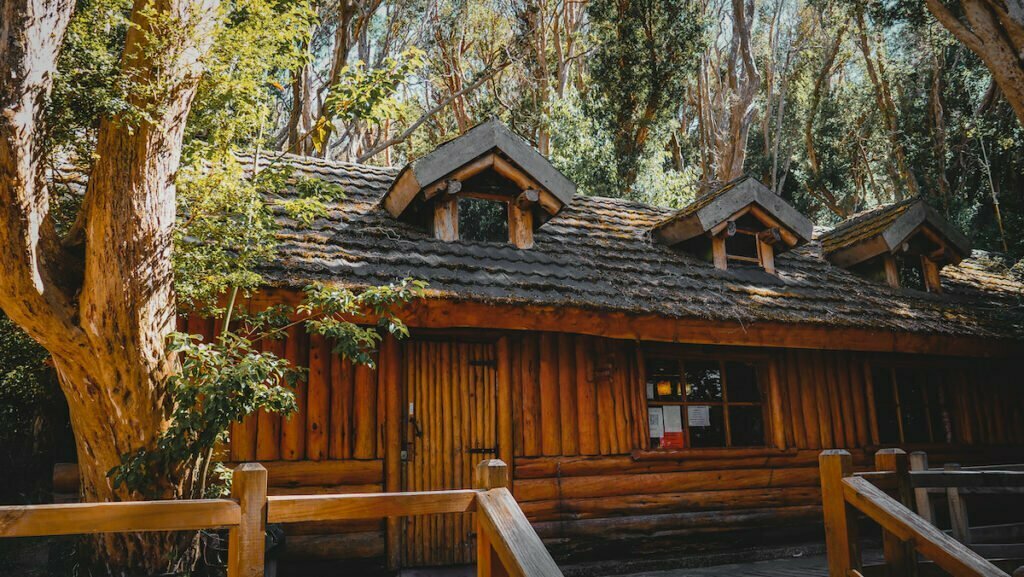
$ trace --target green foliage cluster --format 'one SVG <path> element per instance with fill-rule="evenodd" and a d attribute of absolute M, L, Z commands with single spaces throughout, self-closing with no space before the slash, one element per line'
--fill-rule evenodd
<path fill-rule="evenodd" d="M 230 426 L 261 410 L 287 416 L 297 409 L 293 387 L 305 374 L 306 370 L 262 348 L 261 341 L 283 339 L 291 326 L 301 324 L 311 334 L 317 334 L 329 339 L 334 353 L 354 363 L 373 366 L 373 353 L 385 333 L 404 339 L 409 331 L 394 311 L 422 295 L 426 284 L 410 279 L 358 292 L 319 284 L 306 287 L 304 301 L 297 307 L 278 305 L 257 312 L 237 311 L 237 325 L 216 335 L 211 343 L 203 342 L 201 336 L 176 333 L 171 336 L 171 348 L 179 354 L 180 368 L 168 381 L 168 390 L 173 408 L 169 427 L 160 436 L 155 447 L 144 447 L 122 456 L 122 464 L 108 472 L 116 486 L 124 485 L 141 494 L 154 494 L 167 488 L 159 481 L 170 479 L 184 479 L 177 496 L 185 498 L 205 498 L 225 495 L 229 487 L 230 474 L 217 459 L 216 448 L 229 440 Z M 225 317 L 229 325 L 233 310 L 227 310 Z"/>
<path fill-rule="evenodd" d="M 704 43 L 704 23 L 699 4 L 692 0 L 592 0 L 588 5 L 592 41 L 595 47 L 590 63 L 592 85 L 587 112 L 611 136 L 617 179 L 624 191 L 629 191 L 637 179 L 643 159 L 654 134 L 672 120 L 677 104 L 684 96 L 689 82 L 697 68 Z"/>
<path fill-rule="evenodd" d="M 371 69 L 361 60 L 342 68 L 337 82 L 331 86 L 323 105 L 322 114 L 313 129 L 311 137 L 313 146 L 318 152 L 323 150 L 338 121 L 349 122 L 360 121 L 377 125 L 386 120 L 397 118 L 402 110 L 394 97 L 399 88 L 407 81 L 410 74 L 423 66 L 425 53 L 418 48 L 410 47 L 397 58 L 388 57 Z"/>
<path fill-rule="evenodd" d="M 318 179 L 295 175 L 294 170 L 286 165 L 251 163 L 231 152 L 213 155 L 180 170 L 178 181 L 178 222 L 175 231 L 174 269 L 179 303 L 182 308 L 216 314 L 224 313 L 217 300 L 219 296 L 235 290 L 252 291 L 262 282 L 259 268 L 272 260 L 276 253 L 278 225 L 275 216 L 278 212 L 306 226 L 326 212 L 328 203 L 340 201 L 345 195 L 342 187 Z"/>
<path fill-rule="evenodd" d="M 56 390 L 54 371 L 45 363 L 50 355 L 0 312 L 0 446 L 6 447 L 19 443 L 30 442 L 35 428 L 35 420 L 53 401 Z"/>

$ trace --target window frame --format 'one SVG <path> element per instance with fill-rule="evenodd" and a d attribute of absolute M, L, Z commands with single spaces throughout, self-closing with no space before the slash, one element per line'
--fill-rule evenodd
<path fill-rule="evenodd" d="M 458 221 L 461 217 L 461 211 L 459 207 L 459 199 L 471 199 L 497 203 L 504 206 L 505 230 L 505 238 L 503 241 L 495 240 L 475 240 L 472 242 L 508 243 L 512 243 L 510 214 L 512 209 L 512 204 L 507 196 L 475 192 L 460 192 L 455 195 L 454 201 L 455 205 L 454 209 L 455 213 L 454 218 Z M 460 220 L 459 223 L 457 240 L 464 240 L 463 232 Z"/>
<path fill-rule="evenodd" d="M 520 249 L 529 249 L 534 245 L 533 235 L 534 221 L 531 201 L 527 200 L 525 204 L 521 201 L 522 195 L 515 196 L 493 193 L 460 190 L 456 193 L 443 193 L 436 196 L 433 202 L 433 209 L 429 227 L 434 238 L 446 242 L 454 242 L 464 239 L 459 229 L 459 198 L 469 198 L 497 202 L 505 205 L 507 237 L 504 241 L 473 241 L 510 244 Z"/>
<path fill-rule="evenodd" d="M 708 234 L 711 238 L 712 260 L 715 267 L 721 270 L 728 270 L 729 262 L 752 264 L 759 267 L 769 274 L 776 274 L 775 261 L 775 241 L 768 237 L 764 237 L 764 233 L 773 229 L 783 230 L 783 225 L 774 219 L 769 217 L 751 204 L 735 213 L 724 221 L 710 230 Z M 757 254 L 756 258 L 740 255 L 730 254 L 727 249 L 727 239 L 739 234 L 749 235 L 753 237 Z M 755 220 L 761 225 L 761 230 L 755 230 L 739 225 L 739 221 L 747 216 Z"/>
<path fill-rule="evenodd" d="M 939 359 L 937 365 L 925 365 L 918 362 L 903 362 L 896 360 L 870 360 L 865 363 L 866 375 L 870 382 L 869 389 L 871 393 L 869 409 L 874 433 L 874 441 L 879 446 L 955 447 L 967 444 L 962 428 L 965 424 L 958 421 L 959 400 L 953 392 L 953 386 L 944 379 L 937 383 L 925 383 L 920 388 L 921 401 L 929 440 L 921 441 L 908 441 L 906 434 L 907 427 L 902 409 L 900 386 L 896 372 L 901 369 L 911 370 L 919 380 L 923 373 L 934 372 L 940 374 L 945 370 L 958 368 L 955 364 L 944 363 Z M 881 420 L 878 409 L 879 396 L 879 387 L 876 377 L 876 371 L 887 371 L 892 392 L 892 409 L 895 413 L 898 440 L 882 439 Z M 948 434 L 949 440 L 936 440 L 930 392 L 933 387 L 940 396 L 936 398 L 940 404 L 938 411 L 945 414 L 949 424 Z"/>
<path fill-rule="evenodd" d="M 719 354 L 659 348 L 644 350 L 642 354 L 643 385 L 645 389 L 643 418 L 645 433 L 643 450 L 653 454 L 661 454 L 678 452 L 757 451 L 781 449 L 773 429 L 774 396 L 773 391 L 775 377 L 773 364 L 770 359 L 760 356 L 724 353 Z M 687 401 L 685 395 L 685 362 L 717 363 L 722 381 L 722 401 Z M 682 413 L 683 427 L 683 447 L 653 447 L 647 423 L 648 408 L 666 406 L 679 406 Z M 651 360 L 674 361 L 677 365 L 683 389 L 683 401 L 661 401 L 647 398 L 646 389 L 648 378 L 647 365 Z M 722 407 L 724 445 L 694 447 L 691 443 L 688 406 Z M 760 407 L 762 420 L 762 443 L 755 445 L 733 445 L 728 406 L 743 407 Z M 743 363 L 752 365 L 761 401 L 728 401 L 728 374 L 725 367 L 730 363 Z"/>

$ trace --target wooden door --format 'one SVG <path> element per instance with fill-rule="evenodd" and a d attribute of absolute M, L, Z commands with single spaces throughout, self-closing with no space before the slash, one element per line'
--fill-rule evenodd
<path fill-rule="evenodd" d="M 405 368 L 404 491 L 422 491 L 472 488 L 475 465 L 485 459 L 497 458 L 496 409 L 496 353 L 495 344 L 453 341 L 412 340 L 407 343 Z M 448 565 L 472 563 L 475 558 L 473 514 L 415 516 L 405 518 L 402 566 Z"/>

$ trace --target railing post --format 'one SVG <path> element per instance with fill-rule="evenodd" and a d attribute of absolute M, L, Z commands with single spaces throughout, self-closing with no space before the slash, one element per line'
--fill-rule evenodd
<path fill-rule="evenodd" d="M 968 517 L 965 500 L 961 497 L 958 487 L 952 486 L 948 486 L 946 491 L 953 537 L 965 545 L 969 545 L 971 541 Z M 944 466 L 944 470 L 948 472 L 956 472 L 961 470 L 960 464 L 948 463 Z"/>
<path fill-rule="evenodd" d="M 228 577 L 263 577 L 264 573 L 266 512 L 267 504 L 267 470 L 258 463 L 243 463 L 234 469 L 231 494 L 232 498 L 238 501 L 241 508 L 241 521 L 239 526 L 229 529 L 228 556 Z"/>
<path fill-rule="evenodd" d="M 875 467 L 877 471 L 888 471 L 893 473 L 896 481 L 896 499 L 907 508 L 911 508 L 912 494 L 909 472 L 909 462 L 907 454 L 902 449 L 883 449 L 876 452 L 875 457 Z M 886 564 L 890 577 L 902 577 L 916 575 L 916 554 L 912 543 L 902 541 L 895 535 L 883 529 L 883 551 Z"/>
<path fill-rule="evenodd" d="M 500 459 L 482 460 L 477 466 L 475 472 L 475 481 L 474 488 L 488 490 L 503 487 L 508 488 L 510 476 L 506 463 Z"/>
<path fill-rule="evenodd" d="M 480 522 L 480 515 L 478 512 L 476 524 L 477 556 L 477 577 L 507 577 L 508 574 L 491 543 L 489 535 Z M 502 460 L 495 459 L 480 461 L 475 470 L 475 477 L 474 488 L 481 490 L 488 490 L 508 487 L 510 477 L 507 466 Z"/>
<path fill-rule="evenodd" d="M 916 488 L 914 494 L 917 514 L 933 525 L 935 524 L 935 517 L 929 493 L 927 488 Z M 929 467 L 927 453 L 920 451 L 915 451 L 910 454 L 909 459 L 911 472 L 920 471 L 927 471 Z"/>
<path fill-rule="evenodd" d="M 843 485 L 843 478 L 852 475 L 852 458 L 849 452 L 842 450 L 826 450 L 819 455 L 819 462 L 827 553 L 830 577 L 848 577 L 850 570 L 860 570 L 860 556 L 855 512 L 846 504 Z"/>

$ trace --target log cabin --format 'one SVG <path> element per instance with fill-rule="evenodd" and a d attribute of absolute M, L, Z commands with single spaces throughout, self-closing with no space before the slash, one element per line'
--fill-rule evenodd
<path fill-rule="evenodd" d="M 470 487 L 475 463 L 496 456 L 511 465 L 513 494 L 556 557 L 573 559 L 712 547 L 717 543 L 763 543 L 821 529 L 817 455 L 824 448 L 846 448 L 865 468 L 878 448 L 928 449 L 933 464 L 1020 462 L 1024 456 L 1024 388 L 1015 370 L 1024 353 L 1024 285 L 997 256 L 972 249 L 963 234 L 919 198 L 882 206 L 822 229 L 754 178 L 738 178 L 679 210 L 577 194 L 574 185 L 526 142 L 496 121 L 487 121 L 399 170 L 289 156 L 296 173 L 342 185 L 347 196 L 308 228 L 281 216 L 279 259 L 264 271 L 268 285 L 249 300 L 250 309 L 297 301 L 301 288 L 314 281 L 356 288 L 415 278 L 429 282 L 428 296 L 402 310 L 411 338 L 383 340 L 374 370 L 345 362 L 324 340 L 293 329 L 286 341 L 267 345 L 310 371 L 297 390 L 300 412 L 287 419 L 262 413 L 232 429 L 230 460 L 264 462 L 275 493 L 413 491 Z M 392 568 L 472 562 L 472 526 L 467 518 L 437 517 L 284 526 L 289 555 L 382 559 Z M 211 335 L 213 322 L 193 316 L 182 323 L 192 333 Z"/>

